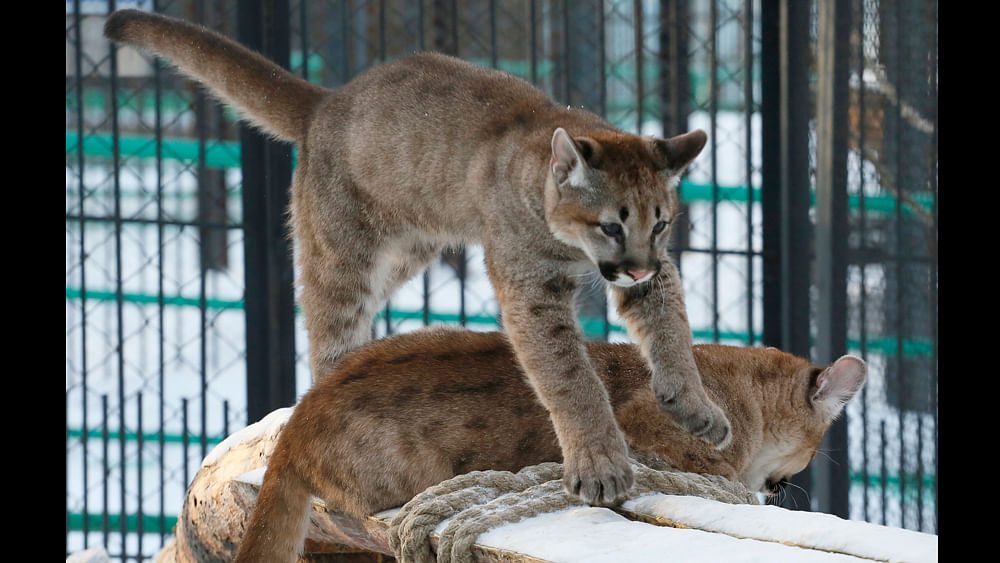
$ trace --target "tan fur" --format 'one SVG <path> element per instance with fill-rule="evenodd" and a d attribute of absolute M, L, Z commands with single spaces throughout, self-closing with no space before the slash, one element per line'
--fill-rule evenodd
<path fill-rule="evenodd" d="M 515 359 L 513 349 L 505 335 L 436 328 L 385 338 L 349 353 L 329 377 L 320 380 L 300 401 L 282 432 L 268 466 L 252 519 L 237 561 L 292 561 L 291 544 L 300 545 L 304 533 L 305 491 L 325 500 L 330 508 L 360 517 L 403 504 L 423 489 L 460 473 L 488 469 L 516 471 L 525 466 L 562 458 L 549 413 L 537 401 Z M 659 459 L 682 471 L 719 474 L 767 494 L 768 486 L 799 472 L 810 462 L 826 429 L 865 380 L 863 361 L 847 356 L 825 371 L 807 361 L 772 348 L 744 348 L 715 345 L 696 345 L 694 352 L 707 392 L 734 422 L 732 445 L 722 451 L 691 435 L 660 409 L 649 387 L 650 372 L 635 345 L 590 342 L 586 348 L 608 391 L 611 404 L 630 448 L 640 457 Z M 829 382 L 818 395 L 818 382 Z"/>
<path fill-rule="evenodd" d="M 108 37 L 164 57 L 240 112 L 242 118 L 280 139 L 296 143 L 300 152 L 291 192 L 290 221 L 300 264 L 301 305 L 305 316 L 314 380 L 331 371 L 343 354 L 369 340 L 372 318 L 395 289 L 423 268 L 448 244 L 482 243 L 487 267 L 516 357 L 552 419 L 565 459 L 567 489 L 589 503 L 606 504 L 622 499 L 632 482 L 625 441 L 579 333 L 574 307 L 578 286 L 588 276 L 605 278 L 652 373 L 650 386 L 660 403 L 687 430 L 718 447 L 726 447 L 731 437 L 729 420 L 707 395 L 695 365 L 679 274 L 667 255 L 668 228 L 678 206 L 675 188 L 683 171 L 704 147 L 707 137 L 701 130 L 664 140 L 627 134 L 590 112 L 562 106 L 522 79 L 439 54 L 422 53 L 373 68 L 335 91 L 308 83 L 217 33 L 160 15 L 125 10 L 110 15 L 104 31 Z"/>

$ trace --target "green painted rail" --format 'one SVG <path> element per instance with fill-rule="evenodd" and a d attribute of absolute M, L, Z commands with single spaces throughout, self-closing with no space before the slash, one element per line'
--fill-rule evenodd
<path fill-rule="evenodd" d="M 749 189 L 745 186 L 716 186 L 692 182 L 685 178 L 680 185 L 681 198 L 685 201 L 713 201 L 717 192 L 718 201 L 743 202 L 751 201 L 757 203 L 761 202 L 761 191 L 759 187 Z M 226 141 L 210 141 L 205 144 L 206 167 L 215 168 L 238 168 L 240 164 L 240 146 L 238 142 Z M 119 136 L 119 154 L 124 157 L 155 158 L 157 143 L 154 137 L 141 135 L 124 134 Z M 162 140 L 164 158 L 193 163 L 197 162 L 200 148 L 197 140 L 181 138 L 166 138 Z M 113 154 L 113 139 L 110 134 L 93 133 L 83 136 L 83 153 L 88 157 L 111 158 Z M 884 213 L 895 213 L 898 198 L 885 194 L 881 195 L 870 195 L 864 198 L 864 209 L 871 212 Z M 913 214 L 915 210 L 923 214 L 932 211 L 933 197 L 928 193 L 912 194 L 912 200 L 902 203 L 904 213 Z M 75 155 L 79 149 L 80 140 L 76 131 L 66 130 L 66 155 Z M 861 198 L 856 194 L 848 194 L 849 206 L 853 209 L 861 209 Z M 68 195 L 75 196 L 76 192 L 75 187 L 66 189 Z M 815 205 L 815 194 L 812 194 L 812 204 Z"/>
<path fill-rule="evenodd" d="M 154 443 L 158 443 L 162 436 L 164 443 L 183 443 L 185 440 L 185 436 L 181 434 L 150 432 L 143 432 L 142 436 L 143 442 Z M 67 439 L 82 439 L 85 433 L 79 428 L 67 428 Z M 86 434 L 88 440 L 99 440 L 103 439 L 103 430 L 99 429 L 89 429 Z M 211 436 L 206 438 L 206 443 L 213 446 L 222 442 L 226 436 Z M 139 440 L 139 433 L 132 431 L 125 431 L 125 440 L 130 442 Z M 200 444 L 201 436 L 197 434 L 188 433 L 186 438 L 189 443 L 196 444 Z M 120 439 L 121 433 L 117 430 L 108 430 L 108 441 L 116 441 Z"/>
<path fill-rule="evenodd" d="M 898 342 L 893 336 L 865 340 L 865 349 L 870 353 L 880 353 L 891 356 L 897 354 Z M 933 342 L 929 339 L 903 340 L 902 346 L 903 356 L 930 356 L 933 352 Z M 603 318 L 581 317 L 580 321 L 585 334 L 589 336 L 599 336 L 604 334 L 605 325 Z M 499 319 L 493 314 L 466 314 L 465 319 L 466 324 L 500 328 Z M 125 292 L 121 295 L 123 302 L 155 306 L 161 300 L 157 295 Z M 228 300 L 211 298 L 204 301 L 205 308 L 217 310 L 244 309 L 243 300 Z M 423 320 L 424 310 L 411 310 L 389 309 L 390 321 Z M 195 297 L 173 296 L 163 296 L 163 305 L 201 307 L 201 300 Z M 459 324 L 463 318 L 457 313 L 431 312 L 426 315 L 431 323 Z M 719 335 L 720 341 L 751 342 L 748 333 L 739 331 L 720 331 Z M 109 302 L 117 302 L 116 292 L 88 290 L 85 299 Z M 715 339 L 714 329 L 692 329 L 695 340 L 708 341 Z M 78 300 L 85 297 L 78 288 L 66 287 L 67 300 Z M 861 349 L 861 340 L 849 338 L 847 347 L 856 352 Z M 616 324 L 610 324 L 607 329 L 612 333 L 623 334 L 627 332 L 625 328 Z M 386 312 L 382 310 L 376 315 L 376 321 L 384 320 Z M 762 334 L 753 334 L 753 342 L 762 342 Z"/>

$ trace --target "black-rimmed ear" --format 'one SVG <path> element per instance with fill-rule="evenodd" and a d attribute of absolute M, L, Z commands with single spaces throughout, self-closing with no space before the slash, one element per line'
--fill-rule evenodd
<path fill-rule="evenodd" d="M 707 142 L 707 134 L 703 131 L 699 129 L 667 139 L 656 139 L 652 141 L 651 152 L 658 167 L 662 170 L 668 170 L 674 173 L 681 173 L 698 156 Z"/>
<path fill-rule="evenodd" d="M 557 185 L 561 185 L 567 182 L 577 187 L 582 187 L 586 185 L 586 178 L 585 171 L 596 150 L 594 144 L 590 139 L 582 138 L 575 140 L 561 127 L 555 130 L 551 141 L 552 155 L 550 166 Z"/>
<path fill-rule="evenodd" d="M 856 356 L 845 355 L 826 368 L 816 377 L 816 381 L 810 389 L 809 399 L 813 406 L 822 412 L 828 420 L 832 420 L 838 416 L 843 408 L 864 385 L 866 378 L 866 363 Z"/>

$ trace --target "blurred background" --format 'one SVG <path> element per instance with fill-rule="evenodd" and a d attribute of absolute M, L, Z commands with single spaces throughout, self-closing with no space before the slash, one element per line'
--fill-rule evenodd
<path fill-rule="evenodd" d="M 107 12 L 122 8 L 153 10 L 206 25 L 259 50 L 309 81 L 335 88 L 373 66 L 423 49 L 443 52 L 528 79 L 562 103 L 591 110 L 628 132 L 670 137 L 700 127 L 710 139 L 679 187 L 684 206 L 672 232 L 672 254 L 682 274 L 694 341 L 781 348 L 824 364 L 848 352 L 866 359 L 869 381 L 825 439 L 822 452 L 779 501 L 782 506 L 937 533 L 937 2 L 933 0 L 552 0 L 106 1 L 66 0 L 66 550 L 105 547 L 115 560 L 150 560 L 170 536 L 187 487 L 205 454 L 228 434 L 301 397 L 311 385 L 306 334 L 294 302 L 292 245 L 281 236 L 295 149 L 263 139 L 161 61 L 109 44 L 100 34 Z M 481 247 L 453 248 L 393 296 L 372 328 L 374 338 L 440 323 L 496 331 L 498 308 L 483 268 Z M 587 338 L 626 341 L 627 335 L 600 287 L 581 294 L 578 311 Z"/>

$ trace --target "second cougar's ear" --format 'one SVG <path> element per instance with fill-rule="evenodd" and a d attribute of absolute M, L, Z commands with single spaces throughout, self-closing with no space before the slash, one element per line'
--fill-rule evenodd
<path fill-rule="evenodd" d="M 863 386 L 866 380 L 866 363 L 856 356 L 844 355 L 816 376 L 816 379 L 809 392 L 810 403 L 824 414 L 827 419 L 832 421 L 840 414 L 843 408 Z"/>
<path fill-rule="evenodd" d="M 561 188 L 566 184 L 579 188 L 588 188 L 587 172 L 596 153 L 599 148 L 593 140 L 583 137 L 576 139 L 572 138 L 567 131 L 560 127 L 555 130 L 551 142 L 552 154 L 550 162 L 550 167 L 557 185 Z"/>
<path fill-rule="evenodd" d="M 667 139 L 652 139 L 650 150 L 657 167 L 675 174 L 683 172 L 687 167 L 700 153 L 707 142 L 707 134 L 699 129 Z"/>

